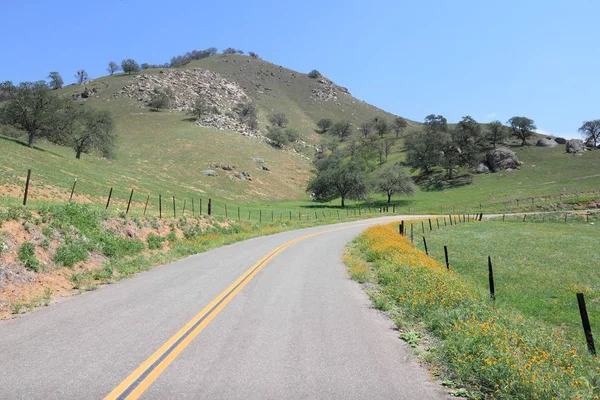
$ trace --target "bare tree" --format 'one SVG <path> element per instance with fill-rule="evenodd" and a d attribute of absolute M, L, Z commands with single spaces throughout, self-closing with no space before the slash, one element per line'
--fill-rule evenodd
<path fill-rule="evenodd" d="M 361 124 L 359 128 L 360 132 L 364 135 L 365 139 L 373 130 L 373 123 L 372 121 L 368 121 Z"/>
<path fill-rule="evenodd" d="M 86 71 L 82 69 L 77 71 L 75 76 L 79 85 L 82 85 L 87 79 L 88 81 L 88 75 Z"/>
<path fill-rule="evenodd" d="M 388 158 L 389 155 L 392 149 L 396 142 L 396 139 L 392 138 L 386 138 L 384 141 L 384 148 L 385 158 L 385 162 L 387 162 Z"/>
<path fill-rule="evenodd" d="M 117 72 L 122 69 L 121 68 L 116 62 L 112 61 L 111 60 L 108 64 L 108 66 L 107 71 L 108 71 L 110 75 L 112 75 L 116 72 Z"/>

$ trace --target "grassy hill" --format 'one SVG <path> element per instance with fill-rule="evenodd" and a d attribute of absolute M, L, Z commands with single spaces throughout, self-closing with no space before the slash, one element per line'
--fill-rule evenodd
<path fill-rule="evenodd" d="M 251 207 L 267 203 L 274 208 L 311 207 L 305 189 L 312 170 L 310 159 L 314 153 L 313 146 L 321 137 L 315 130 L 316 123 L 320 118 L 347 119 L 356 126 L 377 116 L 392 119 L 392 115 L 351 96 L 347 91 L 326 79 L 320 80 L 262 60 L 240 55 L 217 55 L 187 64 L 173 71 L 207 69 L 238 85 L 258 108 L 259 126 L 264 133 L 269 113 L 282 112 L 289 116 L 290 126 L 299 130 L 306 146 L 297 146 L 297 152 L 279 150 L 266 143 L 228 130 L 199 126 L 182 111 L 151 111 L 143 101 L 118 95 L 122 88 L 136 80 L 134 76 L 119 74 L 96 79 L 83 86 L 71 85 L 58 92 L 68 97 L 80 94 L 87 88 L 92 95 L 82 101 L 92 107 L 109 110 L 114 114 L 119 141 L 115 160 L 106 160 L 91 155 L 77 161 L 71 149 L 40 142 L 37 149 L 30 149 L 11 139 L 0 139 L 0 203 L 16 204 L 23 191 L 23 182 L 28 168 L 33 170 L 31 201 L 63 201 L 69 197 L 74 178 L 78 177 L 77 198 L 83 201 L 104 202 L 110 187 L 114 187 L 113 202 L 123 205 L 127 200 L 131 189 L 135 189 L 134 205 L 142 208 L 146 195 L 183 198 L 199 197 Z M 563 145 L 554 148 L 514 147 L 524 164 L 521 170 L 473 177 L 473 184 L 440 191 L 420 191 L 414 197 L 402 202 L 407 211 L 447 211 L 449 207 L 474 209 L 480 205 L 530 197 L 595 191 L 600 181 L 597 172 L 600 162 L 599 152 L 590 152 L 578 157 L 565 154 Z M 248 172 L 253 180 L 247 181 L 228 177 L 229 172 L 217 169 L 218 177 L 207 177 L 200 172 L 216 162 L 235 166 L 235 172 Z M 390 163 L 404 160 L 402 142 L 398 141 L 389 159 Z M 161 77 L 162 69 L 147 69 L 140 74 Z M 252 158 L 263 158 L 269 171 L 264 170 Z M 416 129 L 419 123 L 409 121 L 408 131 Z M 381 201 L 382 197 L 375 195 L 371 201 Z"/>
<path fill-rule="evenodd" d="M 179 197 L 202 196 L 241 203 L 306 199 L 305 189 L 311 169 L 309 158 L 315 151 L 309 147 L 298 153 L 278 150 L 267 144 L 233 132 L 198 126 L 185 113 L 177 111 L 152 112 L 145 104 L 134 99 L 115 98 L 114 94 L 133 79 L 131 75 L 119 74 L 96 79 L 84 86 L 71 85 L 58 92 L 63 96 L 72 96 L 81 92 L 86 88 L 95 93 L 83 101 L 92 107 L 109 110 L 114 114 L 119 141 L 115 160 L 105 160 L 90 155 L 76 161 L 72 150 L 43 142 L 37 143 L 38 149 L 29 149 L 12 140 L 0 140 L 0 166 L 3 170 L 0 181 L 2 195 L 20 195 L 22 191 L 22 179 L 30 167 L 34 172 L 35 182 L 32 199 L 40 198 L 61 200 L 68 196 L 75 176 L 79 179 L 78 193 L 87 198 L 105 198 L 109 187 L 114 185 L 116 200 L 125 201 L 131 187 L 143 193 L 162 193 Z M 346 94 L 330 101 L 316 101 L 310 95 L 319 84 L 308 76 L 259 60 L 237 55 L 219 55 L 189 64 L 184 69 L 208 68 L 241 85 L 258 107 L 260 127 L 264 129 L 268 114 L 273 111 L 284 112 L 290 118 L 290 126 L 299 129 L 305 141 L 314 143 L 319 137 L 314 131 L 317 120 L 323 117 L 336 119 L 347 118 L 358 123 L 386 113 Z M 236 166 L 236 172 L 249 172 L 253 181 L 230 180 L 224 170 L 219 172 L 219 177 L 208 177 L 199 173 L 215 162 Z M 251 158 L 263 158 L 270 171 L 264 171 Z M 148 69 L 141 74 L 160 74 L 160 69 Z"/>

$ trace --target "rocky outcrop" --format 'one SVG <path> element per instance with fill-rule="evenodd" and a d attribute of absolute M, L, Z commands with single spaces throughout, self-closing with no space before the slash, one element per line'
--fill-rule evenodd
<path fill-rule="evenodd" d="M 133 76 L 121 89 L 114 93 L 115 98 L 132 98 L 145 105 L 154 97 L 156 88 L 173 93 L 170 109 L 180 111 L 190 111 L 199 95 L 205 102 L 208 112 L 198 123 L 203 126 L 208 126 L 238 132 L 248 136 L 255 136 L 260 137 L 259 131 L 251 129 L 246 125 L 240 122 L 234 110 L 236 104 L 250 102 L 250 99 L 243 89 L 236 83 L 226 79 L 214 72 L 198 68 L 185 70 L 176 69 L 162 70 L 157 74 L 141 74 Z"/>
<path fill-rule="evenodd" d="M 582 154 L 585 152 L 586 148 L 584 143 L 583 140 L 577 139 L 571 139 L 566 142 L 566 152 L 572 154 Z"/>
<path fill-rule="evenodd" d="M 344 94 L 350 95 L 349 89 L 337 85 L 330 80 L 324 77 L 317 78 L 318 86 L 312 90 L 311 96 L 314 100 L 321 101 L 337 100 L 339 95 Z"/>
<path fill-rule="evenodd" d="M 554 140 L 547 138 L 543 139 L 541 139 L 537 141 L 536 146 L 539 147 L 554 147 L 558 145 L 558 143 Z"/>
<path fill-rule="evenodd" d="M 494 172 L 511 169 L 516 169 L 520 168 L 521 163 L 518 159 L 517 155 L 512 151 L 506 148 L 497 148 L 491 150 L 487 152 L 486 157 L 486 162 L 490 169 Z"/>
<path fill-rule="evenodd" d="M 558 137 L 554 139 L 557 144 L 562 144 L 562 145 L 566 144 L 567 140 L 566 139 L 561 137 Z"/>

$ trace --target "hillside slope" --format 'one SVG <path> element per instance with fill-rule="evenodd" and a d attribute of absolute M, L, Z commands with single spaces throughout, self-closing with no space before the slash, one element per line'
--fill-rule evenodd
<path fill-rule="evenodd" d="M 217 55 L 187 65 L 181 69 L 148 69 L 137 75 L 120 74 L 95 79 L 82 86 L 71 85 L 59 91 L 60 95 L 73 97 L 92 107 L 109 110 L 114 114 L 119 141 L 115 160 L 110 161 L 91 156 L 76 161 L 70 149 L 41 142 L 37 145 L 45 151 L 29 149 L 9 140 L 0 140 L 0 165 L 3 169 L 0 181 L 1 195 L 21 195 L 23 177 L 30 167 L 34 172 L 39 196 L 48 199 L 63 199 L 69 194 L 74 176 L 81 182 L 76 192 L 88 197 L 105 198 L 109 185 L 120 189 L 114 193 L 118 199 L 125 201 L 130 188 L 149 193 L 161 192 L 182 197 L 195 195 L 246 202 L 304 199 L 311 168 L 310 161 L 318 135 L 313 131 L 319 118 L 348 119 L 356 124 L 380 116 L 392 116 L 353 97 L 348 92 L 325 79 L 312 79 L 305 75 L 261 60 L 239 55 Z M 238 102 L 246 96 L 256 105 L 259 112 L 259 129 L 264 132 L 269 112 L 284 112 L 290 120 L 290 126 L 299 130 L 306 145 L 297 147 L 298 152 L 279 150 L 259 140 L 243 136 L 233 130 L 200 126 L 181 110 L 151 111 L 145 103 L 153 85 L 147 84 L 145 95 L 123 96 L 124 89 L 136 82 L 170 74 L 183 74 L 199 68 L 216 72 L 225 89 L 221 110 L 226 113 L 234 104 L 227 100 L 228 87 L 237 85 L 243 92 L 231 97 Z M 204 176 L 201 171 L 212 168 L 214 162 L 236 167 L 231 171 L 216 169 L 217 177 Z M 250 174 L 251 180 L 243 180 L 236 177 L 243 172 Z M 254 158 L 264 158 L 268 172 Z M 189 88 L 189 82 L 183 82 L 184 87 Z"/>

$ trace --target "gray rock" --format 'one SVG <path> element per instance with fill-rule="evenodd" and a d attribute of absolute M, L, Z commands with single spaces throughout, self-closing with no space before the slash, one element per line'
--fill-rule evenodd
<path fill-rule="evenodd" d="M 205 170 L 201 171 L 201 173 L 207 176 L 213 177 L 217 177 L 219 175 L 213 170 Z"/>
<path fill-rule="evenodd" d="M 585 152 L 585 145 L 583 141 L 584 140 L 576 139 L 571 139 L 566 142 L 566 152 L 572 154 L 581 154 Z"/>
<path fill-rule="evenodd" d="M 238 179 L 245 181 L 246 180 L 246 176 L 242 173 L 239 173 L 235 175 Z"/>
<path fill-rule="evenodd" d="M 536 146 L 539 147 L 554 147 L 558 145 L 559 144 L 555 141 L 551 139 L 546 139 L 548 138 L 544 139 L 541 139 L 537 141 Z"/>
<path fill-rule="evenodd" d="M 487 152 L 486 157 L 487 164 L 490 167 L 491 171 L 496 172 L 509 169 L 518 169 L 521 165 L 518 159 L 516 154 L 512 151 L 506 148 L 497 148 L 491 150 Z"/>
<path fill-rule="evenodd" d="M 558 137 L 554 139 L 556 143 L 565 145 L 567 141 L 566 139 L 561 137 Z"/>
<path fill-rule="evenodd" d="M 474 172 L 478 174 L 482 174 L 489 173 L 490 171 L 487 165 L 483 163 L 481 163 L 475 168 Z"/>
<path fill-rule="evenodd" d="M 252 160 L 258 163 L 263 163 L 266 161 L 262 158 L 252 158 Z"/>
<path fill-rule="evenodd" d="M 230 180 L 234 180 L 234 175 L 230 174 L 227 175 L 227 176 Z"/>
<path fill-rule="evenodd" d="M 270 170 L 267 166 L 263 165 L 262 164 L 261 169 L 265 171 L 270 171 Z"/>

